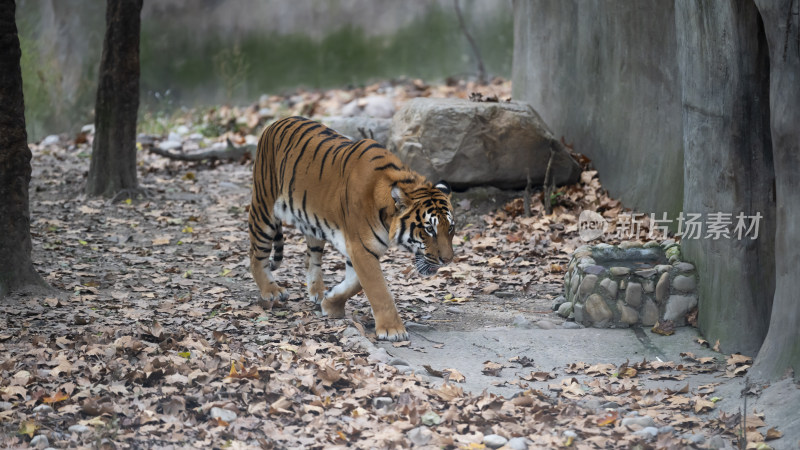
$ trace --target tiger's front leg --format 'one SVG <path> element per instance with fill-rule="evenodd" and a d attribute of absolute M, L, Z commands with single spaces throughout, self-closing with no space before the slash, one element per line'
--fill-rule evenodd
<path fill-rule="evenodd" d="M 351 262 L 348 258 L 346 262 L 346 271 L 344 280 L 327 292 L 326 292 L 324 301 L 322 302 L 321 309 L 324 316 L 328 316 L 332 318 L 341 318 L 345 316 L 345 305 L 347 300 L 360 291 L 362 287 Z"/>
<path fill-rule="evenodd" d="M 372 253 L 368 251 L 359 243 L 349 250 L 354 271 L 364 290 L 370 303 L 375 321 L 375 329 L 377 338 L 381 340 L 400 341 L 408 339 L 408 334 L 400 317 L 380 266 L 378 258 Z"/>

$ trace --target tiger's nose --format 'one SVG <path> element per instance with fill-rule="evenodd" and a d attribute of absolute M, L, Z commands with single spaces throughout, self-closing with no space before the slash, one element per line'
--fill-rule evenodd
<path fill-rule="evenodd" d="M 440 263 L 443 264 L 448 264 L 452 261 L 453 257 L 453 255 L 452 253 L 448 253 L 450 254 L 442 255 L 439 258 Z"/>

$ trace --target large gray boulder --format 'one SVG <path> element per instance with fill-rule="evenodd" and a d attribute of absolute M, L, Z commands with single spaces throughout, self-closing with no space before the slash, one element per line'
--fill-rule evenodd
<path fill-rule="evenodd" d="M 551 176 L 557 185 L 577 182 L 581 168 L 561 143 L 555 138 L 535 110 L 528 104 L 516 102 L 474 102 L 458 99 L 417 98 L 409 101 L 393 118 L 388 147 L 412 168 L 433 181 L 445 179 L 456 189 L 489 185 L 506 189 L 519 189 L 525 187 L 528 174 L 534 186 L 543 184 L 551 150 L 555 152 L 551 167 Z"/>
<path fill-rule="evenodd" d="M 362 116 L 354 117 L 330 116 L 319 118 L 322 122 L 339 133 L 355 140 L 359 140 L 365 138 L 370 138 L 385 146 L 387 145 L 392 119 Z"/>

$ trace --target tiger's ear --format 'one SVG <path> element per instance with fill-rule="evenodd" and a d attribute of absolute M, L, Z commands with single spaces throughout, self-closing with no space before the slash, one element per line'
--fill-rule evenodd
<path fill-rule="evenodd" d="M 442 180 L 441 180 L 435 184 L 435 188 L 439 189 L 441 191 L 446 195 L 450 195 L 452 191 L 450 186 L 446 181 Z"/>
<path fill-rule="evenodd" d="M 405 209 L 407 201 L 406 193 L 400 188 L 396 186 L 391 189 L 391 195 L 395 202 L 395 206 L 398 211 Z"/>

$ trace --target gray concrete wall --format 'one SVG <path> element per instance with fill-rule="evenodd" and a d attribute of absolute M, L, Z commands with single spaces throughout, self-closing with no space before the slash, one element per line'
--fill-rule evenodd
<path fill-rule="evenodd" d="M 800 302 L 796 301 L 800 276 L 800 225 L 800 53 L 800 18 L 795 0 L 685 0 L 665 1 L 515 0 L 515 47 L 513 77 L 515 97 L 531 102 L 553 129 L 594 160 L 605 186 L 626 204 L 644 212 L 657 211 L 699 213 L 704 227 L 698 238 L 682 239 L 683 255 L 697 266 L 699 281 L 699 327 L 709 341 L 719 341 L 723 352 L 758 353 L 751 374 L 760 379 L 777 379 L 791 369 L 800 377 Z M 760 216 L 758 238 L 736 236 L 737 215 Z M 715 239 L 707 232 L 712 213 L 730 214 L 730 235 Z"/>
<path fill-rule="evenodd" d="M 513 77 L 513 97 L 532 104 L 556 135 L 573 144 L 575 150 L 591 158 L 604 186 L 627 206 L 658 214 L 667 211 L 672 218 L 680 211 L 683 198 L 683 166 L 680 75 L 678 69 L 673 2 L 660 0 L 557 1 L 547 0 L 514 0 L 515 34 Z"/>

